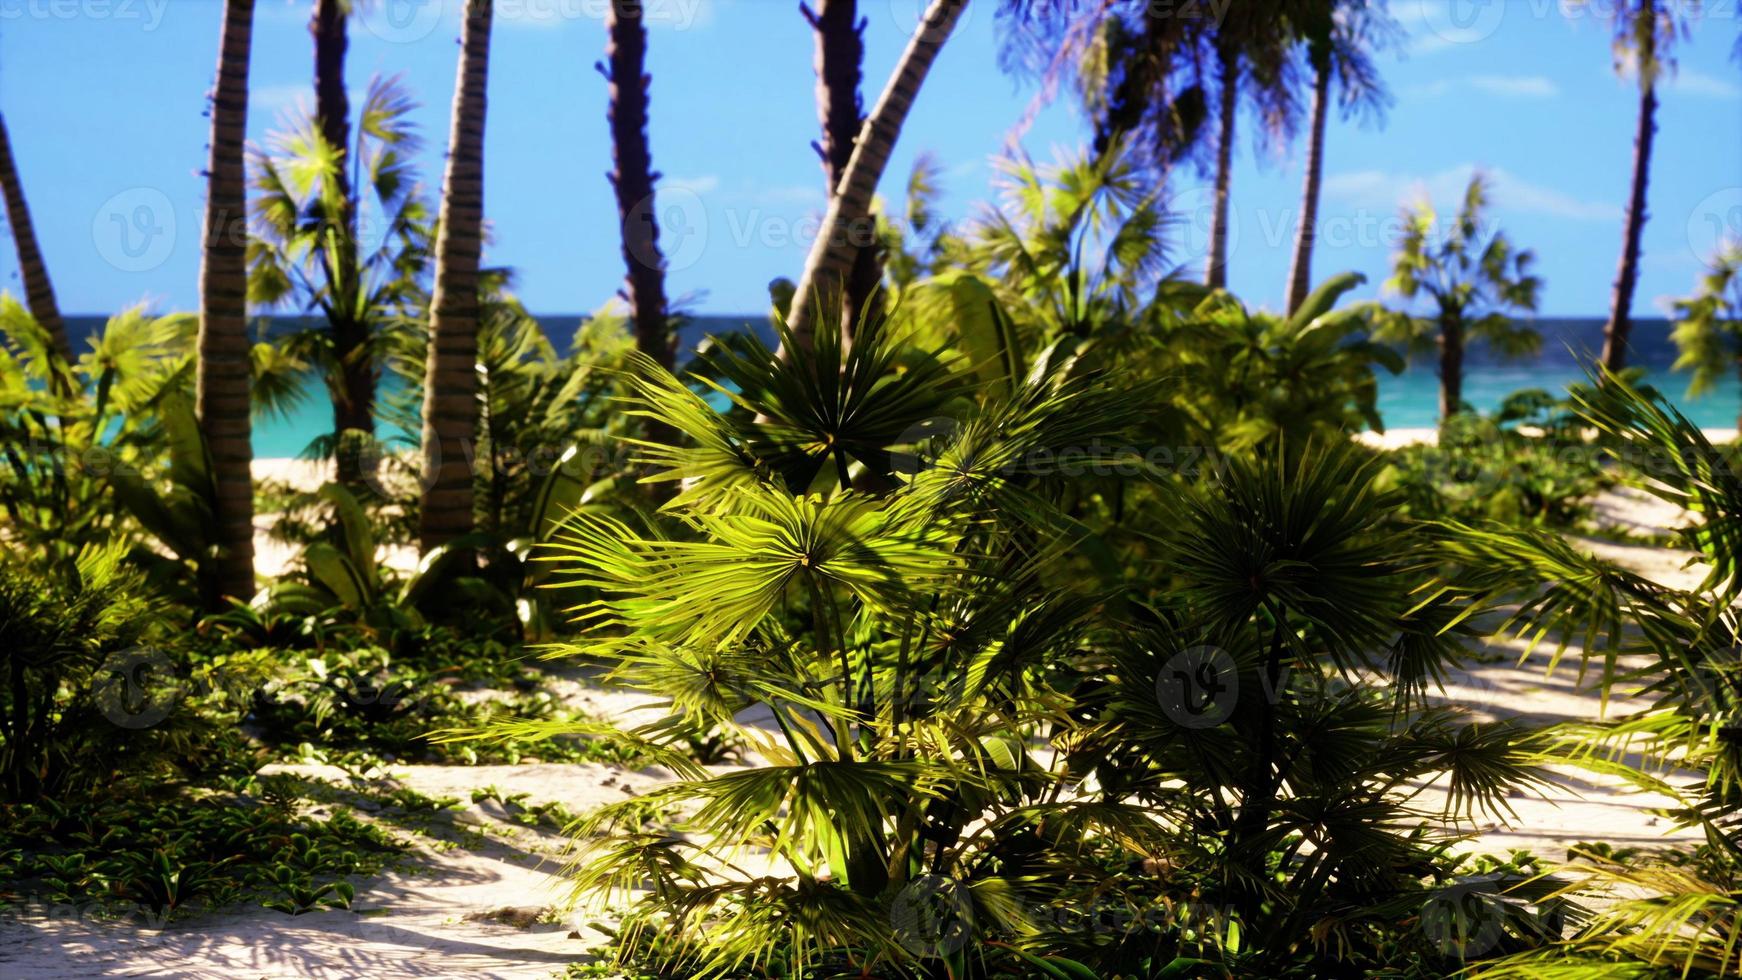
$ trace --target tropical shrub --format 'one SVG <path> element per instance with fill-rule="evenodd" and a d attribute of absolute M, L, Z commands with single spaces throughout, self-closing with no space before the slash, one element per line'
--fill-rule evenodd
<path fill-rule="evenodd" d="M 1064 158 L 1044 169 L 1021 157 L 1002 160 L 1002 200 L 997 207 L 986 207 L 961 238 L 946 237 L 938 244 L 945 267 L 976 275 L 991 283 L 1004 310 L 1021 329 L 1029 349 L 1045 346 L 1066 335 L 1086 339 L 1134 323 L 1148 296 L 1164 280 L 1166 239 L 1161 233 L 1167 221 L 1154 183 L 1116 146 L 1099 155 Z"/>
<path fill-rule="evenodd" d="M 1589 442 L 1571 401 L 1535 388 L 1513 392 L 1493 414 L 1460 413 L 1442 421 L 1436 442 L 1406 446 L 1387 453 L 1386 481 L 1398 488 L 1408 515 L 1418 520 L 1493 521 L 1576 528 L 1589 516 L 1591 498 L 1614 482 L 1599 444 Z"/>
<path fill-rule="evenodd" d="M 0 441 L 6 466 L 0 470 L 0 496 L 8 521 L 3 538 L 66 565 L 85 547 L 129 536 L 131 528 L 125 514 L 109 497 L 112 476 L 155 469 L 163 448 L 163 432 L 155 423 L 160 408 L 192 381 L 186 370 L 191 347 L 193 320 L 187 316 L 152 317 L 137 308 L 113 317 L 75 364 L 61 359 L 39 323 L 9 294 L 0 294 Z"/>
<path fill-rule="evenodd" d="M 1335 308 L 1342 296 L 1365 280 L 1359 273 L 1344 273 L 1322 282 L 1290 316 L 1250 311 L 1228 292 L 1217 292 L 1197 302 L 1175 305 L 1159 304 L 1150 311 L 1153 370 L 1172 381 L 1172 401 L 1185 416 L 1193 443 L 1226 452 L 1244 451 L 1274 437 L 1297 446 L 1312 438 L 1332 439 L 1367 428 L 1383 433 L 1383 422 L 1378 412 L 1376 367 L 1396 373 L 1404 366 L 1397 354 L 1372 339 L 1376 314 L 1369 304 Z"/>
<path fill-rule="evenodd" d="M 204 602 L 213 587 L 204 575 L 217 548 L 211 508 L 214 493 L 207 450 L 193 412 L 194 317 L 183 314 L 155 317 L 136 307 L 110 318 L 74 364 L 59 357 L 39 324 L 9 295 L 0 294 L 0 436 L 5 437 L 0 492 L 8 522 L 0 537 L 66 566 L 83 547 L 121 540 L 131 545 L 129 560 L 146 572 L 153 589 L 190 607 Z M 254 412 L 282 412 L 295 402 L 302 364 L 267 342 L 252 346 Z"/>
<path fill-rule="evenodd" d="M 538 321 L 511 292 L 511 274 L 502 269 L 482 271 L 478 336 L 478 430 L 463 442 L 474 473 L 475 527 L 506 540 L 533 535 L 540 526 L 538 506 L 548 480 L 580 482 L 582 492 L 621 468 L 621 461 L 607 458 L 615 437 L 624 434 L 620 415 L 611 411 L 611 399 L 622 393 L 619 373 L 624 355 L 635 347 L 619 309 L 607 306 L 578 323 L 568 353 L 559 356 Z M 411 457 L 418 451 L 428 339 L 428 294 L 419 294 L 412 314 L 395 320 L 390 327 L 386 366 L 396 380 L 382 398 L 382 418 L 394 432 L 383 443 Z M 397 505 L 413 511 L 418 501 L 415 492 L 392 494 Z M 415 486 L 383 488 L 412 491 Z"/>
<path fill-rule="evenodd" d="M 1192 954 L 1241 976 L 1310 975 L 1410 967 L 1432 976 L 1455 969 L 1465 950 L 1446 923 L 1421 919 L 1422 912 L 1465 897 L 1489 903 L 1508 885 L 1520 892 L 1503 927 L 1508 943 L 1538 943 L 1556 909 L 1540 901 L 1553 889 L 1524 874 L 1458 875 L 1453 829 L 1483 814 L 1505 814 L 1508 795 L 1542 782 L 1543 738 L 1508 726 L 1467 724 L 1453 709 L 1427 707 L 1425 699 L 1440 677 L 1464 656 L 1462 619 L 1477 609 L 1460 596 L 1419 592 L 1436 557 L 1415 529 L 1390 517 L 1395 502 L 1376 482 L 1377 464 L 1346 445 L 1314 446 L 1289 451 L 1271 443 L 1254 458 L 1234 457 L 1201 485 L 1176 496 L 1132 630 L 1104 654 L 1099 695 L 1078 702 L 1094 723 L 1071 762 L 1090 774 L 1104 801 L 1139 809 L 1170 831 L 1143 858 L 1149 876 L 1121 879 L 1100 894 L 1139 921 L 1147 906 L 1191 904 L 1220 911 Z M 1110 975 L 1150 975 L 1180 951 L 1180 937 L 1164 932 L 1073 940 L 1071 953 Z M 1443 785 L 1444 807 L 1429 812 L 1405 785 Z"/>
<path fill-rule="evenodd" d="M 660 975 L 1188 975 L 1195 970 L 1312 974 L 1336 948 L 1375 964 L 1456 962 L 1414 923 L 1437 875 L 1455 874 L 1450 841 L 1402 801 L 1406 781 L 1449 779 L 1448 820 L 1504 806 L 1504 795 L 1537 779 L 1538 744 L 1505 728 L 1477 729 L 1419 705 L 1422 692 L 1455 657 L 1460 602 L 1411 596 L 1430 558 L 1384 518 L 1388 501 L 1353 451 L 1321 447 L 1222 467 L 1202 489 L 1128 451 L 1155 424 L 1156 389 L 1056 348 L 1000 390 L 974 384 L 940 405 L 957 378 L 978 380 L 975 364 L 953 368 L 872 327 L 843 352 L 827 328 L 782 360 L 748 340 L 721 347 L 710 363 L 734 383 L 713 388 L 737 406 L 727 413 L 646 361 L 632 381 L 643 407 L 686 434 L 684 446 L 642 445 L 657 478 L 684 481 L 654 522 L 579 513 L 558 537 L 558 576 L 599 596 L 578 610 L 582 636 L 567 651 L 606 665 L 613 681 L 669 700 L 671 717 L 630 730 L 535 721 L 446 734 L 450 738 L 594 735 L 673 769 L 678 781 L 577 820 L 571 877 L 579 898 L 626 901 L 616 933 L 616 962 Z M 1197 726 L 1164 691 L 1181 654 L 1219 643 L 1246 696 L 1229 715 Z M 1086 467 L 1150 485 L 1157 513 L 1117 516 L 1103 485 L 1055 462 L 1075 448 Z M 759 757 L 754 767 L 710 771 L 687 756 L 690 740 L 728 731 Z M 1056 926 L 1054 908 L 1114 910 L 1138 926 L 1085 936 Z M 1517 943 L 1535 941 L 1539 908 L 1522 903 L 1510 928 Z M 1157 909 L 1203 906 L 1211 912 L 1156 920 Z M 944 406 L 957 413 L 948 427 L 922 424 Z M 670 828 L 648 821 L 660 809 L 681 815 Z"/>
<path fill-rule="evenodd" d="M 1171 447 L 1203 454 L 1245 450 L 1276 435 L 1297 443 L 1310 436 L 1384 428 L 1377 411 L 1376 368 L 1400 372 L 1403 359 L 1371 338 L 1384 317 L 1371 303 L 1335 308 L 1341 298 L 1364 280 L 1357 273 L 1327 279 L 1289 316 L 1249 311 L 1235 296 L 1180 280 L 1166 267 L 1164 230 L 1169 219 L 1141 171 L 1116 143 L 1097 156 L 1068 159 L 1044 170 L 1022 159 L 1006 162 L 1007 192 L 1001 206 L 987 209 L 961 233 L 934 229 L 935 183 L 927 169 L 916 168 L 907 209 L 916 236 L 886 235 L 888 246 L 902 251 L 889 262 L 898 287 L 892 316 L 900 328 L 925 341 L 950 342 L 980 370 L 983 385 L 1000 376 L 1020 376 L 1040 352 L 1067 339 L 1089 344 L 1098 359 L 1132 375 L 1165 381 L 1160 393 L 1167 408 L 1156 419 Z"/>
<path fill-rule="evenodd" d="M 123 565 L 124 546 L 118 541 L 107 547 L 85 546 L 69 567 L 8 549 L 0 563 L 0 656 L 6 679 L 0 698 L 0 793 L 13 800 L 27 800 L 100 783 L 128 762 L 131 730 L 162 719 L 163 687 L 173 666 L 166 654 L 147 646 L 162 612 L 143 591 L 141 575 Z"/>

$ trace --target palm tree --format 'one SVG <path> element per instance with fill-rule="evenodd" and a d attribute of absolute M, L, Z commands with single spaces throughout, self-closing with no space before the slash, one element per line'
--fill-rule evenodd
<path fill-rule="evenodd" d="M 650 150 L 647 135 L 649 77 L 645 71 L 647 38 L 642 5 L 638 0 L 612 0 L 606 19 L 607 62 L 598 66 L 610 84 L 608 117 L 612 133 L 615 169 L 611 176 L 618 206 L 622 253 L 627 266 L 626 298 L 639 350 L 669 370 L 675 360 L 664 280 L 664 262 L 658 242 L 659 231 Z"/>
<path fill-rule="evenodd" d="M 494 0 L 467 0 L 452 116 L 452 135 L 440 207 L 423 408 L 424 486 L 420 510 L 420 543 L 425 552 L 470 531 L 473 525 L 473 484 L 466 443 L 474 437 L 478 418 L 475 390 L 480 312 L 479 269 L 483 237 L 483 160 L 489 49 Z"/>
<path fill-rule="evenodd" d="M 4 117 L 0 115 L 0 191 L 4 197 L 7 219 L 12 229 L 29 310 L 38 323 L 48 334 L 55 348 L 62 358 L 70 362 L 72 358 L 71 346 L 38 242 L 11 148 Z"/>
<path fill-rule="evenodd" d="M 1636 70 L 1640 95 L 1634 142 L 1634 157 L 1623 234 L 1623 247 L 1613 288 L 1609 319 L 1606 325 L 1602 361 L 1607 370 L 1617 371 L 1624 367 L 1631 328 L 1631 308 L 1637 283 L 1643 226 L 1647 216 L 1647 192 L 1657 104 L 1655 89 L 1657 77 L 1667 63 L 1668 48 L 1682 29 L 1671 4 L 1661 5 L 1659 0 L 1632 0 L 1616 9 L 1614 46 L 1618 68 L 1629 63 Z"/>
<path fill-rule="evenodd" d="M 1292 130 L 1297 112 L 1293 97 L 1291 50 L 1293 41 L 1291 25 L 1300 19 L 1292 8 L 1300 4 L 1284 4 L 1252 9 L 1252 5 L 1230 7 L 1217 27 L 1212 45 L 1216 64 L 1217 122 L 1212 210 L 1204 282 L 1209 288 L 1226 288 L 1232 157 L 1239 103 L 1243 93 L 1260 114 L 1263 134 L 1286 134 Z"/>
<path fill-rule="evenodd" d="M 358 256 L 354 247 L 337 247 L 328 254 L 335 298 L 329 318 L 333 360 L 338 372 L 337 384 L 330 386 L 332 395 L 337 479 L 352 484 L 362 480 L 362 462 L 351 433 L 374 434 L 375 366 L 369 343 L 369 318 L 359 309 L 360 283 Z M 351 169 L 363 162 L 348 155 L 351 142 L 345 64 L 348 43 L 347 18 L 352 8 L 352 0 L 316 0 L 309 27 L 315 47 L 315 126 L 327 144 L 338 153 L 330 174 L 336 208 L 326 219 L 335 224 L 335 239 L 341 243 L 355 243 L 357 206 Z"/>
<path fill-rule="evenodd" d="M 365 453 L 373 443 L 376 373 L 386 324 L 401 315 L 427 316 L 425 275 L 431 246 L 430 217 L 412 166 L 421 142 L 410 116 L 416 105 L 394 79 L 375 79 L 370 85 L 350 147 L 329 144 L 319 117 L 299 119 L 251 153 L 254 227 L 248 243 L 251 300 L 269 306 L 295 304 L 299 311 L 320 317 L 320 324 L 285 340 L 288 351 L 319 368 L 333 406 L 334 432 L 317 440 L 311 450 L 336 459 L 341 483 L 364 478 Z M 359 240 L 351 216 L 364 201 L 364 194 L 382 233 L 366 243 Z"/>
<path fill-rule="evenodd" d="M 969 0 L 932 0 L 897 64 L 886 87 L 862 129 L 846 169 L 836 187 L 796 289 L 787 325 L 796 344 L 809 346 L 820 302 L 839 302 L 859 242 L 874 242 L 877 232 L 870 211 L 871 200 L 907 114 L 934 60 Z"/>
<path fill-rule="evenodd" d="M 1235 45 L 1219 39 L 1216 45 L 1218 88 L 1214 191 L 1209 233 L 1209 252 L 1206 259 L 1204 284 L 1211 288 L 1225 288 L 1232 153 L 1237 114 L 1238 87 L 1240 56 Z"/>
<path fill-rule="evenodd" d="M 1291 314 L 1306 298 L 1311 289 L 1311 267 L 1323 170 L 1325 132 L 1333 81 L 1339 90 L 1339 102 L 1345 118 L 1359 110 L 1378 114 L 1389 100 L 1369 52 L 1387 42 L 1395 26 L 1381 9 L 1365 0 L 1330 0 L 1303 22 L 1307 61 L 1313 74 L 1308 145 L 1301 214 L 1288 281 L 1286 309 Z"/>
<path fill-rule="evenodd" d="M 254 592 L 252 448 L 250 415 L 251 349 L 247 333 L 246 196 L 245 151 L 251 39 L 254 0 L 226 0 L 217 82 L 212 101 L 212 127 L 201 275 L 196 406 L 199 423 L 210 456 L 218 552 L 211 574 L 202 569 L 202 591 L 209 590 L 208 601 L 216 602 L 220 595 L 248 599 Z"/>
<path fill-rule="evenodd" d="M 1697 396 L 1708 391 L 1732 371 L 1742 372 L 1742 240 L 1723 244 L 1699 282 L 1697 294 L 1675 303 L 1676 323 L 1671 335 L 1680 355 L 1672 367 L 1676 370 L 1692 370 L 1688 395 Z"/>
<path fill-rule="evenodd" d="M 816 147 L 821 157 L 829 194 L 833 196 L 846 171 L 863 121 L 861 94 L 864 19 L 858 16 L 857 0 L 819 0 L 815 11 L 801 2 L 800 8 L 816 35 L 817 98 L 822 136 Z M 877 289 L 882 279 L 882 264 L 876 244 L 855 243 L 856 250 L 846 282 L 841 320 L 842 328 L 849 342 L 855 334 L 861 317 L 878 318 L 881 302 Z"/>
<path fill-rule="evenodd" d="M 1489 198 L 1487 179 L 1479 173 L 1471 178 L 1459 213 L 1449 228 L 1438 228 L 1435 212 L 1428 201 L 1403 214 L 1405 231 L 1386 287 L 1408 301 L 1426 293 L 1436 309 L 1428 318 L 1399 313 L 1386 318 L 1378 335 L 1383 340 L 1401 342 L 1413 348 L 1437 347 L 1441 380 L 1440 415 L 1442 422 L 1463 409 L 1462 378 L 1466 345 L 1480 339 L 1502 356 L 1524 356 L 1536 353 L 1541 338 L 1531 327 L 1514 324 L 1510 311 L 1535 311 L 1541 280 L 1528 271 L 1535 258 L 1531 250 L 1517 250 L 1498 229 L 1483 237 L 1490 224 L 1484 214 Z"/>

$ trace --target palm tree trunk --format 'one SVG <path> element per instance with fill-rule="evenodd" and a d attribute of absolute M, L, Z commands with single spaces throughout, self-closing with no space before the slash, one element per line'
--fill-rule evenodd
<path fill-rule="evenodd" d="M 659 231 L 650 150 L 647 134 L 649 78 L 645 71 L 647 36 L 640 0 L 612 0 L 607 19 L 607 78 L 611 86 L 608 118 L 612 133 L 615 169 L 611 176 L 618 204 L 622 253 L 628 270 L 625 292 L 639 350 L 669 370 L 675 362 L 664 283 L 664 262 L 658 242 Z"/>
<path fill-rule="evenodd" d="M 822 136 L 819 146 L 830 197 L 836 193 L 845 174 L 863 121 L 861 98 L 864 20 L 857 15 L 857 0 L 820 0 L 815 13 L 801 3 L 801 9 L 816 34 L 817 97 Z M 841 321 L 844 341 L 850 343 L 862 317 L 875 320 L 881 317 L 880 285 L 882 277 L 882 261 L 876 244 L 857 247 L 847 279 Z"/>
<path fill-rule="evenodd" d="M 310 27 L 315 49 L 316 124 L 324 139 L 339 155 L 334 177 L 341 204 L 337 219 L 338 252 L 333 256 L 335 307 L 330 324 L 337 377 L 332 387 L 334 435 L 340 437 L 350 430 L 373 435 L 374 364 L 368 350 L 368 322 L 358 311 L 359 276 L 356 243 L 356 204 L 350 168 L 354 166 L 345 75 L 345 62 L 348 45 L 346 0 L 316 0 Z M 362 462 L 356 452 L 344 451 L 337 457 L 337 478 L 341 482 L 354 485 L 362 480 Z"/>
<path fill-rule="evenodd" d="M 253 499 L 250 406 L 251 365 L 246 313 L 246 191 L 244 157 L 254 0 L 226 0 L 217 81 L 212 102 L 212 125 L 201 271 L 196 396 L 197 417 L 211 460 L 218 552 L 210 567 L 201 567 L 202 592 L 209 608 L 221 608 L 223 596 L 250 599 L 254 594 Z"/>
<path fill-rule="evenodd" d="M 1602 362 L 1611 371 L 1620 371 L 1625 365 L 1631 326 L 1630 312 L 1637 283 L 1643 227 L 1647 217 L 1647 191 L 1657 103 L 1653 80 L 1642 76 L 1630 194 L 1624 229 L 1624 244 L 1613 289 L 1610 317 L 1606 325 Z"/>
<path fill-rule="evenodd" d="M 793 297 L 788 324 L 797 345 L 809 347 L 820 302 L 842 303 L 843 284 L 860 243 L 875 242 L 875 225 L 869 214 L 872 199 L 907 114 L 935 58 L 969 0 L 932 0 L 873 110 L 862 127 L 849 162 L 828 207 Z"/>
<path fill-rule="evenodd" d="M 483 236 L 483 164 L 489 48 L 494 0 L 468 0 L 452 114 L 452 135 L 441 200 L 423 410 L 423 491 L 420 510 L 420 545 L 425 552 L 473 530 L 473 485 L 468 442 L 474 439 L 477 427 L 476 372 L 480 309 L 478 280 Z"/>
<path fill-rule="evenodd" d="M 1460 410 L 1462 405 L 1462 374 L 1465 342 L 1463 325 L 1460 319 L 1454 318 L 1442 322 L 1441 331 L 1438 341 L 1440 358 L 1440 419 L 1442 423 Z"/>
<path fill-rule="evenodd" d="M 1291 316 L 1310 293 L 1312 255 L 1315 243 L 1318 207 L 1322 178 L 1325 135 L 1329 99 L 1330 65 L 1327 58 L 1315 66 L 1310 131 L 1300 220 L 1289 277 L 1286 308 Z"/>
<path fill-rule="evenodd" d="M 72 357 L 71 346 L 39 245 L 12 152 L 3 116 L 0 116 L 0 192 L 3 196 L 8 221 L 11 226 L 26 294 L 26 303 L 32 315 L 48 334 L 57 352 L 70 364 Z"/>
<path fill-rule="evenodd" d="M 1210 250 L 1206 260 L 1205 285 L 1211 288 L 1225 288 L 1232 154 L 1237 114 L 1239 71 L 1239 54 L 1231 45 L 1218 45 L 1218 56 L 1220 86 L 1219 99 L 1219 126 L 1214 183 L 1214 197 L 1210 231 Z"/>

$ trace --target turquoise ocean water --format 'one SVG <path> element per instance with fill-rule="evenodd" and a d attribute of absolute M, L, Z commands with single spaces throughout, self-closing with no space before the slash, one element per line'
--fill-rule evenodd
<path fill-rule="evenodd" d="M 1535 324 L 1544 337 L 1542 354 L 1528 362 L 1498 362 L 1482 349 L 1471 350 L 1465 382 L 1465 399 L 1481 411 L 1493 411 L 1510 392 L 1525 388 L 1541 388 L 1558 393 L 1569 383 L 1585 379 L 1584 367 L 1601 347 L 1603 321 L 1599 318 L 1540 318 Z M 1735 380 L 1696 400 L 1685 397 L 1687 376 L 1668 371 L 1676 355 L 1669 339 L 1669 323 L 1661 319 L 1642 319 L 1635 322 L 1632 363 L 1648 367 L 1647 381 L 1662 390 L 1689 418 L 1703 427 L 1735 427 L 1742 388 Z M 1438 374 L 1431 363 L 1416 363 L 1401 375 L 1380 374 L 1380 411 L 1387 429 L 1431 427 L 1436 423 Z M 262 458 L 298 456 L 315 436 L 331 429 L 330 407 L 318 385 L 313 385 L 290 417 L 256 421 L 253 438 L 255 455 Z M 754 330 L 773 340 L 764 315 L 742 316 L 698 316 L 688 324 L 681 339 L 686 349 L 707 334 Z M 553 345 L 565 351 L 581 319 L 578 314 L 540 317 Z M 76 335 L 101 329 L 100 317 L 71 317 L 68 324 Z"/>

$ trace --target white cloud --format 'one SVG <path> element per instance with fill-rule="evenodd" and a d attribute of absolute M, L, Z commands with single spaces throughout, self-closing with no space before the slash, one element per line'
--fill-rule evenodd
<path fill-rule="evenodd" d="M 1731 100 L 1742 99 L 1742 86 L 1731 80 L 1693 70 L 1681 70 L 1673 73 L 1663 81 L 1663 87 L 1679 95 L 1699 96 Z"/>
<path fill-rule="evenodd" d="M 1742 99 L 1742 85 L 1732 80 L 1691 69 L 1672 69 L 1664 70 L 1658 77 L 1658 86 L 1662 91 L 1678 95 L 1733 100 Z M 1618 73 L 1623 80 L 1632 83 L 1637 77 L 1637 66 L 1631 58 L 1626 58 L 1618 65 Z"/>
<path fill-rule="evenodd" d="M 537 29 L 557 29 L 567 24 L 586 21 L 602 23 L 608 12 L 611 0 L 497 0 L 494 12 L 498 22 L 507 26 Z M 713 0 L 643 0 L 642 5 L 646 26 L 651 30 L 669 29 L 682 31 L 706 26 L 712 22 L 716 4 Z"/>
<path fill-rule="evenodd" d="M 664 188 L 678 190 L 684 190 L 700 195 L 708 194 L 718 189 L 720 182 L 718 175 L 701 175 L 694 177 L 675 177 L 663 179 L 659 184 L 659 188 Z"/>
<path fill-rule="evenodd" d="M 1466 80 L 1471 87 L 1488 94 L 1507 96 L 1539 98 L 1551 98 L 1559 95 L 1559 87 L 1551 80 L 1542 76 L 1517 76 L 1475 75 Z"/>
<path fill-rule="evenodd" d="M 1513 76 L 1489 74 L 1478 74 L 1458 78 L 1446 79 L 1411 87 L 1405 90 L 1406 95 L 1421 97 L 1439 97 L 1463 91 L 1473 91 L 1488 95 L 1510 98 L 1555 98 L 1561 93 L 1555 81 L 1543 76 Z"/>
<path fill-rule="evenodd" d="M 1448 207 L 1460 200 L 1471 176 L 1479 170 L 1488 173 L 1492 183 L 1494 204 L 1500 209 L 1521 213 L 1546 215 L 1570 220 L 1611 222 L 1621 220 L 1621 208 L 1613 202 L 1582 200 L 1552 187 L 1532 183 L 1498 168 L 1479 168 L 1472 164 L 1462 164 L 1433 174 L 1423 175 L 1400 174 L 1377 170 L 1356 171 L 1328 176 L 1324 183 L 1324 194 L 1358 207 L 1389 211 L 1416 202 L 1425 196 L 1439 206 Z"/>
<path fill-rule="evenodd" d="M 823 208 L 828 204 L 820 168 L 816 184 L 761 186 L 752 181 L 736 180 L 727 186 L 718 175 L 703 175 L 665 178 L 659 182 L 657 190 L 685 192 L 736 207 L 753 207 L 777 209 L 800 208 Z"/>

